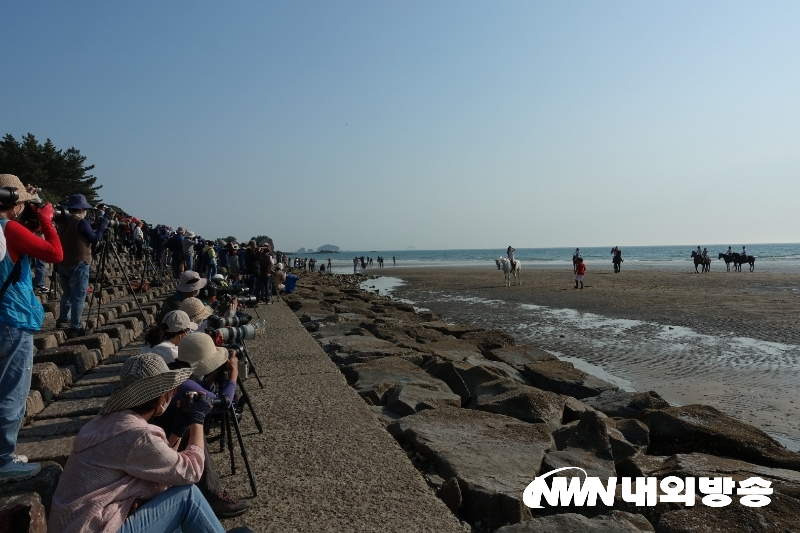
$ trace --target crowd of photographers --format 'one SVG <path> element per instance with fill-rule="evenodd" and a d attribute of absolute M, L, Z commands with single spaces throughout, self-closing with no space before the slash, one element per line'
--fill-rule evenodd
<path fill-rule="evenodd" d="M 230 408 L 239 414 L 243 406 L 238 391 L 242 349 L 235 342 L 252 337 L 264 320 L 252 325 L 242 308 L 268 302 L 284 287 L 286 256 L 252 240 L 244 248 L 233 242 L 221 247 L 180 227 L 175 231 L 164 225 L 151 226 L 133 217 L 123 217 L 102 205 L 92 207 L 81 194 L 72 195 L 56 208 L 39 200 L 37 188 L 23 185 L 16 176 L 0 173 L 0 389 L 0 484 L 36 476 L 42 467 L 14 454 L 30 388 L 33 362 L 33 333 L 41 329 L 44 313 L 35 292 L 43 292 L 46 263 L 55 265 L 50 288 L 59 283 L 62 291 L 57 326 L 73 337 L 85 334 L 82 317 L 92 263 L 105 247 L 168 267 L 178 280 L 175 293 L 165 300 L 156 322 L 146 333 L 142 354 L 130 357 L 122 367 L 119 385 L 97 416 L 80 430 L 53 497 L 49 531 L 224 531 L 217 518 L 237 516 L 247 511 L 250 502 L 233 497 L 224 487 L 209 458 L 203 428 L 207 418 Z"/>

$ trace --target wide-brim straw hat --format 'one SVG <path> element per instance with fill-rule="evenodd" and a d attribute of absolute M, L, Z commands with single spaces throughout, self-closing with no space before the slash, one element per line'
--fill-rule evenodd
<path fill-rule="evenodd" d="M 186 313 L 191 321 L 198 324 L 213 314 L 213 310 L 199 299 L 195 297 L 185 299 L 181 303 L 180 310 Z"/>
<path fill-rule="evenodd" d="M 10 174 L 0 174 L 0 188 L 12 187 L 17 189 L 18 198 L 18 202 L 28 201 L 34 198 L 34 195 L 30 193 L 26 190 L 24 185 L 17 176 Z"/>
<path fill-rule="evenodd" d="M 208 374 L 217 369 L 227 361 L 228 357 L 228 353 L 227 349 L 215 346 L 213 339 L 209 335 L 203 334 L 193 334 L 182 340 L 178 347 L 178 360 L 191 364 L 192 370 L 192 375 L 199 378 Z"/>
<path fill-rule="evenodd" d="M 169 370 L 163 358 L 155 353 L 147 353 L 132 356 L 124 364 L 120 373 L 120 384 L 108 399 L 99 414 L 104 415 L 138 406 L 156 398 L 177 387 L 191 377 L 193 369 L 187 368 L 176 370 Z"/>
<path fill-rule="evenodd" d="M 206 285 L 208 280 L 206 278 L 202 278 L 199 273 L 189 270 L 182 272 L 179 281 L 176 287 L 176 290 L 182 292 L 193 292 L 202 289 Z"/>

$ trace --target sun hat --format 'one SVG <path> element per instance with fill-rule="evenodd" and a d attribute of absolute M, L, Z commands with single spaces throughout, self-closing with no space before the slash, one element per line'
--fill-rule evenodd
<path fill-rule="evenodd" d="M 181 234 L 183 234 L 185 232 L 184 228 L 179 226 L 176 231 L 176 233 Z"/>
<path fill-rule="evenodd" d="M 190 231 L 187 231 L 185 235 L 186 237 L 190 238 L 194 238 L 195 236 L 194 232 Z"/>
<path fill-rule="evenodd" d="M 162 321 L 162 326 L 166 326 L 167 332 L 172 333 L 182 332 L 187 329 L 192 330 L 196 330 L 198 326 L 195 322 L 191 321 L 188 314 L 183 310 L 174 310 L 176 311 L 171 311 L 166 314 Z"/>
<path fill-rule="evenodd" d="M 251 248 L 255 248 L 257 245 L 256 241 L 254 240 L 250 240 L 247 246 Z"/>
<path fill-rule="evenodd" d="M 224 281 L 225 278 L 223 274 L 219 273 L 211 277 L 211 280 L 214 281 Z"/>
<path fill-rule="evenodd" d="M 228 358 L 228 353 L 227 349 L 215 346 L 213 339 L 209 335 L 203 334 L 191 335 L 182 341 L 178 347 L 178 360 L 188 363 L 192 366 L 192 374 L 196 377 L 201 377 L 206 375 L 220 367 Z"/>
<path fill-rule="evenodd" d="M 177 387 L 188 379 L 192 373 L 192 368 L 170 370 L 162 357 L 154 353 L 132 355 L 124 364 L 120 373 L 120 383 L 101 409 L 99 414 L 103 415 L 127 409 L 141 405 Z"/>
<path fill-rule="evenodd" d="M 17 189 L 18 198 L 19 196 L 18 202 L 22 202 L 30 200 L 34 198 L 34 195 L 30 194 L 17 176 L 10 174 L 0 174 L 0 188 L 4 188 L 8 187 Z"/>
<path fill-rule="evenodd" d="M 184 312 L 193 323 L 198 324 L 214 313 L 213 310 L 208 306 L 203 304 L 201 300 L 194 297 L 184 299 L 179 309 Z"/>
<path fill-rule="evenodd" d="M 280 262 L 276 264 L 276 268 L 279 270 L 283 270 L 284 267 L 282 262 L 281 264 Z"/>
<path fill-rule="evenodd" d="M 181 275 L 175 290 L 182 292 L 191 292 L 202 289 L 207 283 L 207 279 L 201 277 L 196 271 L 186 270 Z"/>

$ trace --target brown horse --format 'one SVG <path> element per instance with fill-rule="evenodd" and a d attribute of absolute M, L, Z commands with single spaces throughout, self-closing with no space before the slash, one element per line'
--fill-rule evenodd
<path fill-rule="evenodd" d="M 738 253 L 732 253 L 732 262 L 734 265 L 735 270 L 741 272 L 741 265 L 747 263 L 750 267 L 750 271 L 753 272 L 754 270 L 755 257 L 750 255 L 744 256 Z"/>

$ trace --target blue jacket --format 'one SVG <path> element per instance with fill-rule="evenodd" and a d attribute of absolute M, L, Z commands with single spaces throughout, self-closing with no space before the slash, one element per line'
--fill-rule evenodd
<path fill-rule="evenodd" d="M 41 328 L 44 316 L 44 311 L 41 304 L 34 294 L 31 277 L 31 269 L 29 257 L 20 254 L 19 260 L 21 264 L 20 280 L 10 285 L 0 305 L 0 323 L 19 329 L 37 331 Z M 0 264 L 0 288 L 10 275 L 14 265 L 8 252 Z M 0 219 L 0 227 L 5 228 L 8 219 Z"/>

